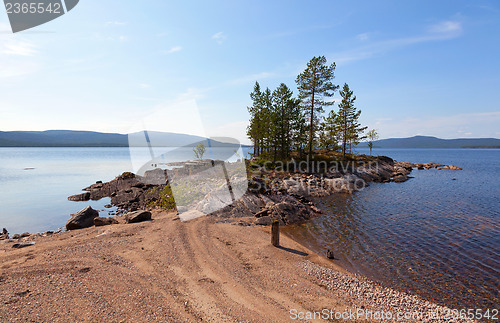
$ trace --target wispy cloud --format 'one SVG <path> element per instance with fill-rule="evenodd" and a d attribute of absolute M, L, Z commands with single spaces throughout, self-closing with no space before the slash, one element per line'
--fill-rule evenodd
<path fill-rule="evenodd" d="M 181 51 L 184 48 L 181 46 L 175 46 L 173 47 L 168 50 L 162 51 L 162 53 L 167 54 L 169 54 Z"/>
<path fill-rule="evenodd" d="M 456 35 L 462 31 L 462 25 L 460 22 L 456 21 L 444 21 L 437 24 L 431 25 L 428 30 L 432 33 L 445 34 L 454 34 Z M 453 35 L 449 35 L 447 36 L 451 36 Z"/>
<path fill-rule="evenodd" d="M 358 35 L 357 38 L 361 40 L 365 40 L 367 44 L 352 50 L 336 53 L 332 57 L 333 61 L 339 64 L 371 58 L 376 55 L 407 46 L 421 43 L 452 39 L 460 36 L 463 30 L 461 22 L 457 21 L 444 21 L 428 26 L 424 34 L 409 37 L 383 40 L 379 41 L 369 41 L 369 37 L 365 34 Z"/>
<path fill-rule="evenodd" d="M 221 31 L 213 35 L 212 36 L 211 38 L 215 40 L 218 44 L 222 44 L 226 39 L 227 38 L 225 34 Z"/>
<path fill-rule="evenodd" d="M 148 88 L 152 85 L 145 83 L 140 83 L 139 86 L 141 88 L 146 89 L 144 88 Z"/>
<path fill-rule="evenodd" d="M 358 40 L 363 41 L 367 41 L 369 38 L 369 33 L 360 33 L 362 34 L 358 34 L 356 37 Z"/>
<path fill-rule="evenodd" d="M 0 52 L 4 54 L 10 55 L 25 56 L 34 56 L 36 53 L 36 46 L 32 43 L 26 41 L 15 39 L 9 39 L 3 43 L 0 47 Z"/>
<path fill-rule="evenodd" d="M 28 75 L 35 73 L 41 68 L 36 54 L 38 53 L 37 46 L 32 42 L 16 37 L 12 34 L 8 25 L 0 23 L 0 31 L 8 30 L 9 34 L 3 35 L 0 40 L 0 78 L 9 78 Z"/>

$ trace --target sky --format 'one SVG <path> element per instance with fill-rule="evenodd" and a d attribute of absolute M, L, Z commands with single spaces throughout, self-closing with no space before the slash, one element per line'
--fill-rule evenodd
<path fill-rule="evenodd" d="M 153 130 L 236 138 L 243 143 L 249 143 L 246 133 L 249 116 L 246 107 L 252 104 L 249 96 L 255 81 L 274 90 L 283 81 L 297 94 L 295 79 L 313 56 L 325 55 L 329 63 L 336 63 L 334 84 L 348 83 L 357 97 L 356 107 L 362 111 L 360 123 L 377 130 L 381 138 L 429 135 L 444 138 L 500 137 L 500 2 L 494 0 L 460 1 L 178 1 L 155 0 L 119 1 L 81 0 L 74 9 L 56 20 L 23 32 L 12 34 L 5 9 L 0 11 L 0 131 L 65 129 L 128 133 L 140 126 Z"/>

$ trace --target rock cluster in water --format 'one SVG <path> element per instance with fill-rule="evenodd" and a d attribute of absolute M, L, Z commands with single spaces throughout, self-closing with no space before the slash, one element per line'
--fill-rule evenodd
<path fill-rule="evenodd" d="M 266 167 L 250 163 L 249 167 L 248 190 L 242 197 L 229 206 L 214 207 L 213 213 L 209 208 L 217 204 L 217 194 L 209 192 L 191 207 L 225 221 L 239 219 L 247 224 L 269 225 L 277 219 L 283 225 L 303 222 L 321 212 L 310 200 L 311 197 L 320 197 L 335 194 L 350 194 L 363 189 L 371 182 L 393 182 L 400 183 L 408 180 L 413 169 L 428 169 L 432 168 L 441 169 L 458 170 L 462 168 L 452 165 L 445 165 L 434 163 L 418 164 L 406 162 L 396 161 L 388 157 L 381 156 L 375 158 L 371 158 L 366 162 L 353 162 L 346 167 L 342 165 L 328 169 L 327 167 L 320 172 L 309 173 L 297 171 L 293 172 L 287 172 L 275 170 L 267 170 Z M 124 173 L 113 180 L 105 183 L 100 181 L 86 188 L 84 193 L 71 196 L 67 199 L 74 201 L 97 200 L 105 197 L 111 197 L 111 205 L 118 207 L 124 212 L 145 212 L 162 204 L 151 203 L 165 199 L 164 192 L 168 182 L 167 171 L 159 169 L 146 172 L 142 178 L 131 173 Z M 104 220 L 93 213 L 87 224 L 105 225 L 115 223 L 111 220 Z M 190 171 L 186 165 L 184 168 L 176 169 L 177 173 Z M 232 183 L 243 179 L 230 177 Z M 221 190 L 224 186 L 223 179 L 219 179 Z M 204 165 L 203 161 L 198 165 Z"/>

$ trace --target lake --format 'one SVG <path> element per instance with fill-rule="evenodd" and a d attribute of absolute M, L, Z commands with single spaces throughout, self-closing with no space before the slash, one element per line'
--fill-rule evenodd
<path fill-rule="evenodd" d="M 477 307 L 488 308 L 499 307 L 500 247 L 500 186 L 499 182 L 500 164 L 500 150 L 478 149 L 374 149 L 374 155 L 386 155 L 398 160 L 420 163 L 435 162 L 461 166 L 463 171 L 435 170 L 414 170 L 411 175 L 415 177 L 404 183 L 373 183 L 365 189 L 352 195 L 339 194 L 315 200 L 324 213 L 305 224 L 284 229 L 303 244 L 322 254 L 331 248 L 344 266 L 397 289 L 408 290 L 429 299 L 457 308 Z M 2 186 L 0 193 L 0 226 L 8 229 L 10 233 L 37 232 L 57 229 L 64 226 L 70 215 L 88 205 L 100 210 L 102 216 L 108 215 L 103 206 L 110 201 L 70 202 L 68 196 L 80 193 L 81 189 L 99 180 L 108 181 L 126 171 L 133 170 L 128 148 L 0 148 L 0 179 Z M 368 153 L 366 149 L 358 149 L 362 153 Z"/>
<path fill-rule="evenodd" d="M 404 183 L 371 183 L 369 187 L 352 195 L 341 194 L 314 200 L 324 213 L 305 224 L 284 229 L 297 240 L 319 253 L 325 254 L 327 249 L 333 250 L 343 266 L 397 289 L 406 290 L 442 304 L 448 305 L 458 309 L 467 308 L 499 308 L 500 268 L 500 150 L 490 149 L 374 149 L 374 155 L 386 155 L 398 160 L 417 163 L 434 162 L 461 166 L 463 171 L 439 170 L 414 170 L 410 175 L 415 177 Z M 358 149 L 358 152 L 368 154 L 368 149 Z"/>

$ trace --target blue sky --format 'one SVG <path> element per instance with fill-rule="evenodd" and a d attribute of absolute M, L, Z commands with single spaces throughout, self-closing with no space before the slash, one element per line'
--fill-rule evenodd
<path fill-rule="evenodd" d="M 329 62 L 337 63 L 335 84 L 348 83 L 357 96 L 357 107 L 362 110 L 362 123 L 378 130 L 382 138 L 432 135 L 444 138 L 469 137 L 500 137 L 500 3 L 496 1 L 264 1 L 209 1 L 187 2 L 158 0 L 136 1 L 104 1 L 82 0 L 72 11 L 53 21 L 25 32 L 12 35 L 5 10 L 0 12 L 0 130 L 27 130 L 72 129 L 127 133 L 140 121 L 162 110 L 169 121 L 158 120 L 157 130 L 199 134 L 197 122 L 190 112 L 185 116 L 171 108 L 186 100 L 199 111 L 206 134 L 214 136 L 232 136 L 248 144 L 245 133 L 248 117 L 246 107 L 251 104 L 249 96 L 255 81 L 274 89 L 283 81 L 296 92 L 295 78 L 313 56 L 325 55 Z"/>

